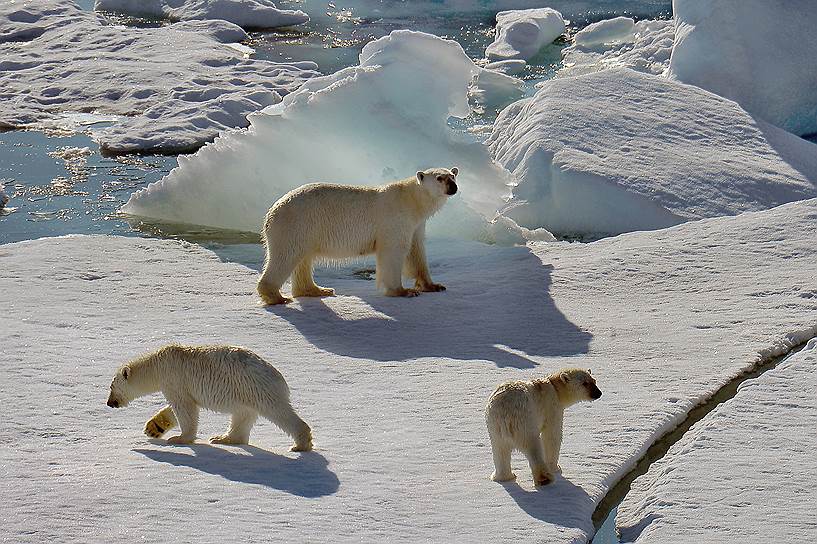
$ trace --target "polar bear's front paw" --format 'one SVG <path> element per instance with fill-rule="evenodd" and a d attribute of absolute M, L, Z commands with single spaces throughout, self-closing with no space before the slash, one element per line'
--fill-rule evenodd
<path fill-rule="evenodd" d="M 553 474 L 547 471 L 543 470 L 534 473 L 534 482 L 536 486 L 544 486 L 549 484 L 553 482 L 554 478 Z"/>
<path fill-rule="evenodd" d="M 420 292 L 416 289 L 410 289 L 401 288 L 397 289 L 390 289 L 386 291 L 386 295 L 392 297 L 414 297 L 419 296 Z"/>
<path fill-rule="evenodd" d="M 332 288 L 316 287 L 312 289 L 301 289 L 297 290 L 293 289 L 293 297 L 326 297 L 335 296 L 335 290 Z"/>
<path fill-rule="evenodd" d="M 446 287 L 442 284 L 430 283 L 424 284 L 418 284 L 414 287 L 418 290 L 424 292 L 438 292 L 445 291 Z"/>
<path fill-rule="evenodd" d="M 233 437 L 228 434 L 223 435 L 218 435 L 212 436 L 208 441 L 212 444 L 237 445 L 244 445 L 248 444 L 248 440 L 240 438 Z"/>
<path fill-rule="evenodd" d="M 167 439 L 168 444 L 180 445 L 184 445 L 191 444 L 195 441 L 195 438 L 186 437 L 182 435 L 177 435 L 179 436 L 174 436 Z"/>
<path fill-rule="evenodd" d="M 143 431 L 146 436 L 153 438 L 160 438 L 167 430 L 159 425 L 154 418 L 148 421 L 145 425 Z"/>
<path fill-rule="evenodd" d="M 498 475 L 496 471 L 491 474 L 490 480 L 497 482 L 513 481 L 517 478 L 515 474 L 511 472 L 507 474 L 499 474 Z"/>

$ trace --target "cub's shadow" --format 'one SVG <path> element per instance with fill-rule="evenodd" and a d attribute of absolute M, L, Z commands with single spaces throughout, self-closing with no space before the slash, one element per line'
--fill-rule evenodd
<path fill-rule="evenodd" d="M 339 355 L 383 361 L 404 361 L 424 357 L 445 357 L 462 360 L 487 359 L 502 367 L 533 368 L 537 364 L 528 356 L 568 356 L 587 352 L 592 335 L 574 324 L 557 308 L 549 294 L 553 266 L 543 264 L 527 247 L 498 247 L 472 243 L 448 244 L 433 248 L 431 268 L 434 279 L 446 285 L 449 290 L 439 293 L 425 293 L 410 299 L 386 297 L 376 290 L 374 282 L 349 279 L 351 272 L 344 278 L 335 268 L 334 275 L 321 277 L 322 270 L 317 272 L 317 283 L 335 288 L 339 296 L 327 298 L 302 298 L 290 305 L 267 307 L 267 311 L 289 322 L 317 347 Z"/>
<path fill-rule="evenodd" d="M 522 510 L 532 517 L 545 522 L 564 527 L 571 527 L 586 531 L 593 532 L 593 526 L 585 514 L 588 510 L 592 511 L 594 504 L 592 499 L 583 488 L 559 476 L 552 484 L 530 490 L 525 489 L 515 482 L 501 483 L 510 496 Z"/>
<path fill-rule="evenodd" d="M 165 449 L 136 449 L 132 450 L 153 460 L 178 466 L 187 466 L 203 472 L 220 476 L 228 480 L 261 485 L 304 497 L 313 498 L 334 494 L 339 488 L 339 481 L 335 473 L 328 469 L 328 460 L 315 451 L 300 453 L 298 457 L 293 459 L 251 446 L 242 446 L 236 447 L 246 453 L 232 452 L 226 448 L 200 444 L 193 444 L 184 448 L 192 450 L 191 454 Z"/>

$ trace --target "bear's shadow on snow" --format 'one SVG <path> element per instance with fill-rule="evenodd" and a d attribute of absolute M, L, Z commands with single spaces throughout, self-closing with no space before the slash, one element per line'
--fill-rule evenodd
<path fill-rule="evenodd" d="M 224 447 L 201 444 L 194 444 L 183 447 L 192 450 L 192 454 L 178 452 L 178 447 L 169 447 L 162 449 L 132 449 L 155 461 L 180 466 L 186 466 L 206 473 L 220 476 L 230 481 L 261 485 L 303 497 L 314 498 L 334 494 L 339 488 L 340 484 L 336 474 L 329 470 L 327 459 L 315 451 L 301 452 L 295 459 L 273 453 L 253 446 L 236 446 L 248 454 L 234 453 Z M 155 441 L 158 445 L 165 442 Z"/>
<path fill-rule="evenodd" d="M 515 481 L 502 483 L 504 488 L 521 509 L 534 518 L 549 523 L 564 527 L 571 527 L 583 530 L 592 530 L 592 526 L 586 517 L 586 512 L 594 509 L 594 503 L 592 499 L 583 488 L 562 477 L 558 477 L 555 481 L 547 486 L 537 487 L 531 490 L 523 488 Z"/>
<path fill-rule="evenodd" d="M 439 293 L 423 293 L 415 298 L 389 298 L 377 291 L 373 281 L 317 277 L 318 284 L 336 288 L 337 297 L 322 298 L 302 298 L 288 305 L 267 307 L 267 311 L 288 321 L 318 348 L 340 355 L 382 361 L 404 361 L 424 357 L 445 357 L 460 360 L 490 360 L 500 367 L 533 368 L 538 365 L 530 356 L 568 356 L 587 353 L 592 335 L 569 321 L 549 295 L 553 267 L 545 264 L 526 247 L 489 247 L 475 248 L 470 245 L 471 254 L 448 257 L 437 254 L 431 264 L 433 278 L 447 286 L 447 291 Z"/>

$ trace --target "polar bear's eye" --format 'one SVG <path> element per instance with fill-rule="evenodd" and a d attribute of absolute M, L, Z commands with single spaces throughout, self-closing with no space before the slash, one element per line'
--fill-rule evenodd
<path fill-rule="evenodd" d="M 440 182 L 444 181 L 443 180 L 443 177 L 441 176 L 437 176 L 437 180 Z"/>

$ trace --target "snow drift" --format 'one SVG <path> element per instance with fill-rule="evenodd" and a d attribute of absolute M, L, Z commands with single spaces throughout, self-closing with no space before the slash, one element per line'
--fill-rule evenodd
<path fill-rule="evenodd" d="M 309 82 L 279 103 L 249 117 L 250 129 L 226 133 L 191 157 L 179 157 L 179 166 L 165 178 L 133 194 L 122 210 L 128 214 L 171 221 L 258 232 L 266 211 L 284 193 L 305 183 L 317 181 L 357 184 L 378 184 L 415 175 L 415 171 L 433 166 L 460 167 L 460 191 L 430 223 L 430 231 L 447 236 L 490 237 L 503 236 L 506 222 L 493 224 L 501 232 L 487 233 L 488 223 L 510 195 L 511 175 L 493 162 L 484 144 L 463 142 L 446 124 L 450 116 L 463 117 L 469 115 L 468 87 L 479 70 L 456 43 L 418 32 L 397 31 L 366 45 L 360 55 L 360 65 Z"/>
<path fill-rule="evenodd" d="M 94 13 L 82 10 L 69 0 L 29 0 L 23 2 L 0 4 L 0 128 L 29 128 L 65 124 L 64 117 L 78 112 L 102 114 L 115 122 L 108 128 L 92 127 L 91 134 L 104 151 L 113 153 L 152 152 L 172 153 L 196 149 L 225 129 L 246 126 L 246 114 L 277 102 L 307 79 L 319 75 L 314 62 L 280 63 L 245 59 L 226 43 L 247 39 L 247 34 L 239 27 L 225 21 L 186 21 L 159 28 L 133 28 L 110 25 Z"/>
<path fill-rule="evenodd" d="M 94 10 L 117 12 L 145 17 L 165 18 L 176 21 L 206 19 L 219 19 L 228 21 L 245 28 L 270 28 L 302 24 L 309 20 L 309 16 L 299 10 L 280 10 L 269 0 L 96 0 Z"/>
<path fill-rule="evenodd" d="M 518 185 L 504 215 L 529 228 L 540 227 L 559 233 L 617 233 L 634 230 L 663 228 L 686 220 L 727 215 L 768 208 L 787 202 L 817 196 L 817 146 L 752 117 L 733 102 L 693 86 L 627 69 L 613 69 L 576 77 L 547 81 L 535 96 L 512 104 L 499 115 L 489 142 L 497 161 L 515 174 Z"/>
<path fill-rule="evenodd" d="M 817 10 L 812 0 L 721 0 L 714 2 L 703 0 L 674 0 L 674 12 L 677 25 L 675 43 L 670 64 L 670 75 L 678 80 L 698 86 L 740 103 L 746 110 L 783 129 L 801 135 L 817 132 L 817 72 L 814 68 L 814 60 L 817 56 Z"/>

